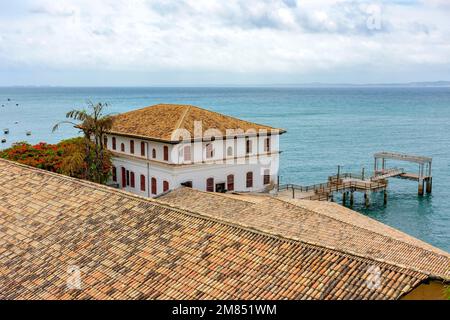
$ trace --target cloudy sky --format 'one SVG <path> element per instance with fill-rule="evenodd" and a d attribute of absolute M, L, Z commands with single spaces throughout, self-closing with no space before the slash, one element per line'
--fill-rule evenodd
<path fill-rule="evenodd" d="M 450 0 L 343 1 L 339 0 L 154 0 L 0 0 L 0 85 L 131 85 L 222 85 L 297 84 L 314 82 L 337 83 L 381 83 L 421 81 L 450 80 Z"/>

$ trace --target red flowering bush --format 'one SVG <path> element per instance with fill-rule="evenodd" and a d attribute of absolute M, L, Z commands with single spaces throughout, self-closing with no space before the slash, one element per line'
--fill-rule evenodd
<path fill-rule="evenodd" d="M 87 165 L 85 161 L 86 143 L 84 138 L 73 138 L 75 139 L 64 140 L 57 144 L 49 144 L 42 142 L 35 145 L 31 145 L 26 142 L 20 142 L 16 143 L 11 147 L 0 152 L 0 158 L 16 161 L 23 164 L 42 169 L 75 177 L 83 179 L 86 179 L 86 169 Z M 107 155 L 104 162 L 102 175 L 107 177 L 111 169 L 110 155 Z M 95 150 L 95 146 L 91 145 L 91 150 Z"/>

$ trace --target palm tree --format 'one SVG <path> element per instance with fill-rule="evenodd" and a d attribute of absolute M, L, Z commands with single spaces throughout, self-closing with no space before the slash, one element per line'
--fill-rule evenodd
<path fill-rule="evenodd" d="M 53 128 L 53 132 L 57 130 L 61 124 L 70 124 L 79 129 L 83 132 L 85 140 L 85 173 L 86 179 L 103 184 L 109 176 L 105 172 L 104 167 L 105 161 L 109 155 L 105 150 L 105 147 L 103 143 L 103 137 L 112 127 L 112 115 L 103 115 L 104 108 L 109 105 L 106 103 L 100 103 L 94 104 L 90 101 L 87 102 L 89 111 L 84 109 L 80 110 L 73 109 L 66 114 L 66 118 L 71 119 L 78 122 L 68 121 L 62 121 L 56 124 Z"/>

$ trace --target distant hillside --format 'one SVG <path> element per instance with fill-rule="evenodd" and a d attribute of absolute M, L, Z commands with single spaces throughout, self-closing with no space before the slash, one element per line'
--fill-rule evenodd
<path fill-rule="evenodd" d="M 341 83 L 318 83 L 320 82 L 313 83 L 295 84 L 273 85 L 274 86 L 282 86 L 305 87 L 450 87 L 450 81 L 434 81 L 430 82 L 419 82 L 397 83 L 385 83 L 363 84 Z M 270 86 L 272 85 L 267 85 Z"/>

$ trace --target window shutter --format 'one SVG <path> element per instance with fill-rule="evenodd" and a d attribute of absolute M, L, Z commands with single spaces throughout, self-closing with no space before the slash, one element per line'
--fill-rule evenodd
<path fill-rule="evenodd" d="M 249 154 L 252 152 L 252 141 L 248 138 L 247 137 L 246 144 L 246 153 Z"/>
<path fill-rule="evenodd" d="M 141 156 L 145 156 L 146 153 L 145 148 L 146 150 L 145 142 L 141 142 Z"/>
<path fill-rule="evenodd" d="M 133 189 L 135 186 L 135 176 L 134 172 L 130 172 L 130 185 Z"/>
<path fill-rule="evenodd" d="M 164 146 L 164 161 L 168 161 L 169 159 L 168 151 L 168 147 L 166 146 Z"/>
<path fill-rule="evenodd" d="M 270 146 L 271 148 L 270 143 L 270 138 L 266 138 L 265 141 L 265 146 L 264 151 L 266 152 L 270 152 Z"/>
<path fill-rule="evenodd" d="M 269 169 L 265 169 L 264 172 L 264 177 L 263 181 L 264 179 L 263 183 L 265 184 L 269 184 L 270 182 L 270 173 Z"/>
<path fill-rule="evenodd" d="M 227 176 L 227 190 L 229 191 L 233 191 L 234 189 L 234 175 L 231 174 Z"/>
<path fill-rule="evenodd" d="M 134 154 L 134 140 L 130 140 L 130 153 L 133 154 Z"/>
<path fill-rule="evenodd" d="M 112 139 L 112 149 L 115 150 L 116 150 L 116 139 L 114 136 Z"/>
<path fill-rule="evenodd" d="M 246 187 L 249 188 L 253 187 L 253 172 L 247 172 L 246 177 Z"/>
<path fill-rule="evenodd" d="M 157 194 L 157 182 L 156 178 L 152 178 L 151 181 L 151 193 L 153 194 Z"/>
<path fill-rule="evenodd" d="M 169 190 L 169 182 L 167 181 L 163 181 L 163 192 L 165 192 Z"/>
<path fill-rule="evenodd" d="M 115 182 L 117 182 L 117 170 L 115 166 L 113 166 L 112 169 L 112 180 Z"/>
<path fill-rule="evenodd" d="M 210 192 L 214 192 L 214 179 L 212 178 L 208 178 L 206 182 L 206 191 Z"/>
<path fill-rule="evenodd" d="M 145 179 L 146 180 L 144 175 L 140 175 L 140 190 L 142 191 L 146 191 L 146 183 Z"/>
<path fill-rule="evenodd" d="M 125 188 L 126 186 L 126 170 L 123 166 L 121 169 L 122 172 L 121 173 L 122 178 L 121 176 L 122 180 L 122 188 Z"/>

